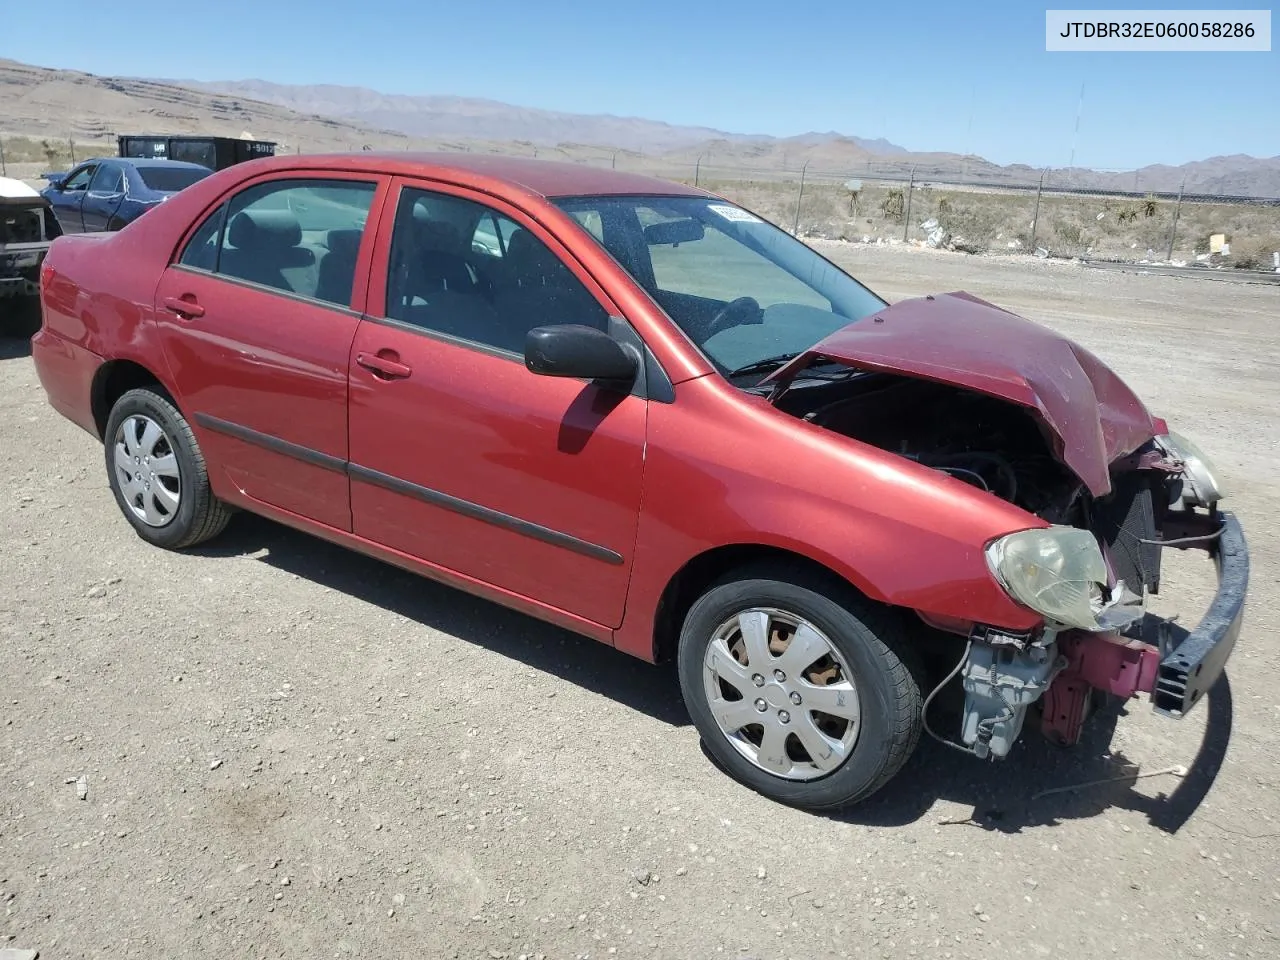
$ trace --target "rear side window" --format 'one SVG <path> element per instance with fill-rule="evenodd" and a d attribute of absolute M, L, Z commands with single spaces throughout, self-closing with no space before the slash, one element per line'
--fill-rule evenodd
<path fill-rule="evenodd" d="M 308 299 L 349 307 L 360 242 L 375 190 L 375 184 L 349 181 L 289 180 L 257 185 L 240 193 L 211 216 L 194 233 L 180 257 L 180 264 Z"/>
<path fill-rule="evenodd" d="M 216 270 L 219 251 L 219 242 L 224 222 L 227 205 L 223 204 L 219 209 L 204 222 L 190 239 L 179 260 L 180 264 L 197 269 L 212 272 Z"/>
<path fill-rule="evenodd" d="M 137 171 L 140 178 L 147 187 L 158 192 L 177 192 L 208 176 L 213 171 L 190 168 L 162 167 L 139 167 Z"/>

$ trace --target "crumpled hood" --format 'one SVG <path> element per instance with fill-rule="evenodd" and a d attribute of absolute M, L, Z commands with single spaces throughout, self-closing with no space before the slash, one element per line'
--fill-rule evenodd
<path fill-rule="evenodd" d="M 1091 352 L 1046 328 L 962 291 L 902 301 L 835 332 L 765 379 L 783 385 L 818 358 L 834 361 L 861 369 L 898 373 L 963 387 L 1011 401 L 1036 411 L 1054 441 L 1056 455 L 1097 497 L 1111 492 L 1109 465 L 1137 449 L 1157 432 L 1151 416 L 1134 392 Z"/>

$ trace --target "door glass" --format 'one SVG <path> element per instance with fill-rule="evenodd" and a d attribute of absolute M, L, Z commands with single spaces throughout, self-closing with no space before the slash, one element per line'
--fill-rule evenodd
<path fill-rule="evenodd" d="M 64 183 L 64 190 L 77 191 L 86 189 L 96 170 L 96 165 L 86 165 L 73 172 Z"/>
<path fill-rule="evenodd" d="M 534 327 L 553 324 L 581 324 L 607 330 L 608 313 L 565 264 L 534 234 L 509 218 L 475 201 L 414 189 L 404 189 L 399 199 L 392 240 L 386 306 L 387 316 L 433 331 L 522 355 L 528 332 Z"/>
<path fill-rule="evenodd" d="M 90 186 L 91 191 L 95 193 L 110 194 L 123 192 L 123 173 L 120 167 L 113 164 L 101 164 Z"/>
<path fill-rule="evenodd" d="M 374 183 L 328 180 L 274 181 L 249 188 L 232 199 L 226 209 L 225 228 L 219 231 L 219 251 L 214 268 L 217 273 L 310 299 L 349 307 L 360 242 L 375 190 Z M 194 235 L 181 261 L 191 255 L 194 265 L 209 270 L 208 255 L 201 245 L 208 244 L 204 226 Z"/>
<path fill-rule="evenodd" d="M 226 208 L 225 203 L 203 223 L 191 237 L 181 255 L 179 261 L 182 265 L 211 272 L 216 269 L 219 249 L 219 240 Z"/>

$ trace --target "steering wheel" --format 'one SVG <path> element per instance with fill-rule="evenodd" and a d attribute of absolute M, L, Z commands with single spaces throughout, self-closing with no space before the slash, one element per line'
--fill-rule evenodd
<path fill-rule="evenodd" d="M 709 339 L 725 329 L 735 326 L 763 322 L 761 309 L 759 303 L 753 297 L 745 296 L 733 300 L 717 312 L 710 322 L 707 335 L 705 339 Z"/>

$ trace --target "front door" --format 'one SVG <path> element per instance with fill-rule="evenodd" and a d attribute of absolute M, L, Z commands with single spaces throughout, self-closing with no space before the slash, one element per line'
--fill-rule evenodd
<path fill-rule="evenodd" d="M 105 161 L 100 164 L 84 196 L 81 209 L 84 232 L 94 232 L 105 231 L 111 228 L 116 214 L 125 196 L 124 171 L 118 163 Z"/>
<path fill-rule="evenodd" d="M 351 530 L 347 475 L 347 361 L 360 316 L 352 309 L 354 279 L 365 225 L 377 188 L 376 178 L 296 177 L 258 181 L 227 200 L 192 234 L 178 260 L 164 272 L 156 293 L 156 313 L 175 386 L 207 456 L 215 493 L 229 484 L 252 499 L 343 530 Z"/>
<path fill-rule="evenodd" d="M 582 381 L 534 376 L 522 363 L 527 330 L 543 324 L 580 323 L 610 329 L 604 295 L 546 234 L 521 214 L 473 195 L 405 184 L 400 188 L 391 236 L 380 241 L 374 263 L 390 264 L 384 275 L 371 277 L 368 313 L 352 345 L 350 400 L 350 467 L 353 523 L 355 533 L 485 583 L 612 628 L 621 622 L 640 509 L 648 402 Z"/>
<path fill-rule="evenodd" d="M 50 192 L 49 196 L 56 217 L 64 233 L 79 233 L 84 231 L 82 216 L 82 204 L 88 188 L 97 170 L 97 163 L 86 163 L 71 171 L 63 182 L 60 189 L 56 189 Z"/>

